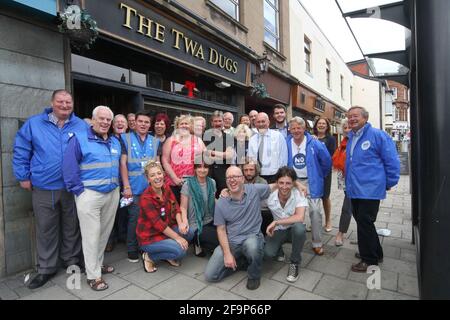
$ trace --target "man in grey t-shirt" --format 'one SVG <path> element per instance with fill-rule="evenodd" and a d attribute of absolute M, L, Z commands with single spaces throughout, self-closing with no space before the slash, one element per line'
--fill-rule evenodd
<path fill-rule="evenodd" d="M 237 268 L 237 259 L 244 256 L 248 263 L 248 274 L 247 289 L 254 290 L 258 288 L 260 283 L 262 264 L 264 253 L 263 249 L 264 245 L 264 238 L 260 230 L 262 220 L 261 213 L 261 201 L 269 197 L 271 190 L 271 186 L 257 184 L 253 185 L 247 184 L 244 185 L 244 178 L 241 169 L 237 167 L 229 167 L 226 172 L 226 181 L 230 197 L 224 198 L 220 198 L 216 204 L 214 218 L 214 224 L 216 225 L 220 245 L 215 250 L 207 265 L 205 272 L 205 277 L 207 281 L 216 282 L 233 273 Z"/>

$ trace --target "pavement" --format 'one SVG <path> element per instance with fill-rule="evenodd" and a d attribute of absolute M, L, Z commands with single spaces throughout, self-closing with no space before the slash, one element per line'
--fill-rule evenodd
<path fill-rule="evenodd" d="M 218 283 L 213 284 L 205 282 L 203 273 L 208 259 L 196 257 L 190 249 L 180 268 L 176 268 L 164 263 L 159 264 L 157 272 L 150 274 L 144 272 L 141 261 L 137 263 L 128 263 L 125 245 L 121 244 L 115 247 L 114 251 L 105 255 L 105 263 L 115 267 L 115 272 L 104 277 L 110 288 L 101 292 L 95 292 L 87 286 L 85 275 L 81 275 L 81 281 L 76 281 L 79 275 L 70 275 L 63 269 L 43 287 L 33 290 L 28 289 L 24 284 L 25 275 L 30 271 L 0 280 L 0 298 L 4 300 L 186 300 L 321 300 L 325 299 L 342 300 L 418 300 L 418 288 L 415 246 L 411 244 L 411 197 L 409 193 L 409 176 L 402 176 L 398 185 L 389 192 L 387 197 L 381 204 L 376 224 L 376 228 L 388 228 L 391 232 L 390 236 L 380 238 L 384 252 L 384 262 L 379 265 L 380 269 L 375 274 L 355 273 L 350 270 L 351 264 L 359 261 L 354 256 L 358 246 L 351 242 L 356 240 L 356 225 L 353 218 L 343 247 L 335 247 L 334 236 L 338 230 L 340 212 L 343 199 L 343 192 L 337 188 L 334 174 L 331 193 L 333 230 L 329 233 L 324 233 L 325 252 L 324 256 L 315 256 L 311 248 L 311 233 L 307 232 L 307 240 L 304 247 L 299 279 L 293 284 L 286 281 L 289 262 L 264 261 L 261 285 L 257 290 L 251 291 L 246 289 L 246 272 L 238 272 Z M 285 243 L 284 250 L 288 258 L 291 245 Z M 75 287 L 81 283 L 81 288 Z M 367 284 L 369 276 L 371 281 Z"/>

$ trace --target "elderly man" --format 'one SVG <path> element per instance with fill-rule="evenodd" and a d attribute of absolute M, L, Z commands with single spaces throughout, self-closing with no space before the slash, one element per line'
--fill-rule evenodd
<path fill-rule="evenodd" d="M 258 129 L 258 134 L 253 135 L 249 140 L 248 156 L 257 160 L 261 168 L 261 176 L 269 183 L 275 183 L 275 175 L 279 168 L 286 165 L 288 161 L 287 156 L 287 152 L 286 141 L 282 134 L 276 131 L 269 129 L 269 125 L 270 123 L 268 115 L 262 112 L 257 115 L 256 122 Z"/>
<path fill-rule="evenodd" d="M 289 122 L 289 126 L 290 134 L 287 139 L 288 157 L 288 166 L 294 169 L 299 179 L 308 189 L 308 196 L 309 212 L 312 230 L 312 241 L 313 251 L 318 255 L 323 255 L 324 253 L 321 236 L 322 228 L 322 218 L 320 202 L 324 192 L 324 177 L 328 174 L 331 169 L 331 158 L 329 153 L 325 146 L 318 140 L 313 138 L 310 134 L 306 132 L 306 125 L 304 120 L 299 117 L 294 117 Z"/>
<path fill-rule="evenodd" d="M 36 228 L 36 243 L 38 266 L 38 273 L 28 285 L 31 290 L 42 286 L 57 272 L 59 257 L 66 266 L 79 264 L 81 252 L 81 241 L 80 234 L 73 196 L 65 190 L 62 172 L 63 155 L 70 137 L 78 132 L 85 132 L 87 124 L 73 114 L 73 102 L 71 94 L 64 90 L 57 90 L 52 93 L 51 107 L 44 110 L 44 112 L 28 119 L 18 132 L 15 139 L 13 161 L 13 171 L 22 188 L 32 192 L 32 202 Z"/>
<path fill-rule="evenodd" d="M 129 131 L 134 131 L 136 127 L 136 117 L 134 113 L 128 113 L 127 115 L 128 127 Z"/>
<path fill-rule="evenodd" d="M 145 111 L 136 113 L 136 124 L 135 131 L 130 133 L 122 134 L 122 139 L 124 143 L 120 163 L 120 170 L 123 183 L 123 193 L 126 198 L 133 198 L 133 202 L 128 208 L 128 221 L 127 242 L 128 260 L 134 263 L 139 261 L 138 242 L 136 236 L 136 228 L 140 209 L 139 204 L 141 195 L 148 186 L 148 181 L 144 173 L 144 168 L 148 161 L 153 160 L 159 161 L 159 157 L 157 154 L 159 144 L 159 140 L 148 133 L 151 125 L 151 120 L 150 115 Z"/>
<path fill-rule="evenodd" d="M 288 123 L 286 117 L 286 108 L 284 105 L 280 104 L 276 104 L 273 108 L 273 117 L 275 121 L 275 125 L 271 129 L 279 131 L 286 139 L 289 132 L 288 131 Z"/>
<path fill-rule="evenodd" d="M 379 209 L 380 201 L 386 197 L 386 191 L 398 183 L 400 171 L 400 163 L 394 143 L 389 135 L 385 132 L 372 127 L 368 122 L 369 114 L 363 107 L 355 106 L 347 111 L 348 124 L 351 129 L 348 142 L 345 172 L 347 197 L 351 199 L 353 210 L 353 215 L 357 224 L 357 230 L 359 254 L 361 261 L 351 266 L 351 270 L 355 272 L 366 272 L 369 265 L 377 265 L 383 258 L 383 251 L 374 225 Z"/>
<path fill-rule="evenodd" d="M 258 111 L 254 110 L 251 110 L 249 113 L 250 124 L 250 128 L 254 133 L 258 133 L 258 130 L 256 126 L 256 118 L 258 114 Z"/>
<path fill-rule="evenodd" d="M 232 125 L 234 121 L 234 117 L 232 113 L 230 112 L 225 112 L 223 116 L 224 131 L 225 133 L 231 135 L 232 137 L 235 129 Z"/>
<path fill-rule="evenodd" d="M 74 193 L 82 237 L 82 243 L 88 284 L 95 291 L 103 291 L 109 287 L 102 278 L 102 273 L 110 273 L 114 271 L 113 267 L 103 265 L 104 253 L 108 238 L 113 226 L 115 214 L 119 201 L 119 163 L 122 149 L 120 141 L 114 136 L 108 134 L 114 114 L 107 106 L 98 106 L 93 111 L 92 118 L 93 126 L 83 132 L 75 134 L 70 140 L 64 156 L 64 179 L 68 191 Z"/>

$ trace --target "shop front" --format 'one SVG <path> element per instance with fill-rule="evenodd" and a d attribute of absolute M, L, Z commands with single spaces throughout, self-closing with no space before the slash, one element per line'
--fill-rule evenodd
<path fill-rule="evenodd" d="M 81 6 L 96 20 L 100 36 L 90 50 L 72 51 L 71 58 L 72 84 L 75 97 L 75 111 L 82 117 L 90 117 L 93 108 L 98 105 L 107 105 L 116 113 L 128 113 L 146 109 L 155 114 L 159 112 L 167 113 L 171 119 L 180 114 L 203 115 L 206 119 L 215 110 L 229 111 L 236 114 L 244 112 L 245 100 L 249 86 L 250 62 L 230 45 L 208 33 L 183 17 L 164 7 L 155 7 L 143 1 L 125 0 L 86 0 L 81 2 Z"/>

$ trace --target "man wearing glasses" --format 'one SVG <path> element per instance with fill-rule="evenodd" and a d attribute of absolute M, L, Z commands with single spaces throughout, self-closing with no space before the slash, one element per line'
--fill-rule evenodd
<path fill-rule="evenodd" d="M 247 273 L 248 271 L 247 289 L 252 290 L 256 290 L 260 284 L 263 257 L 264 255 L 264 237 L 260 230 L 262 221 L 261 210 L 261 201 L 267 199 L 272 191 L 277 188 L 276 184 L 267 185 L 261 184 L 244 184 L 245 180 L 242 172 L 240 168 L 233 166 L 226 170 L 226 180 L 229 196 L 220 198 L 216 203 L 214 218 L 214 223 L 217 228 L 218 237 L 220 245 L 215 250 L 206 267 L 205 274 L 206 280 L 210 282 L 217 282 L 239 269 L 243 269 L 244 265 L 248 264 Z M 303 186 L 299 183 L 295 185 L 303 191 Z"/>

